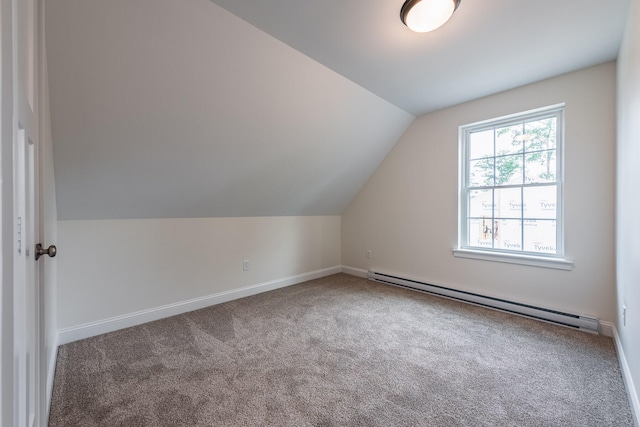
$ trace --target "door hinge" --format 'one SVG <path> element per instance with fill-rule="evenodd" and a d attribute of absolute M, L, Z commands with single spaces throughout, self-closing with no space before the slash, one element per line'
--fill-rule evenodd
<path fill-rule="evenodd" d="M 22 253 L 22 221 L 21 217 L 18 217 L 17 222 L 17 250 L 19 255 L 23 254 Z"/>

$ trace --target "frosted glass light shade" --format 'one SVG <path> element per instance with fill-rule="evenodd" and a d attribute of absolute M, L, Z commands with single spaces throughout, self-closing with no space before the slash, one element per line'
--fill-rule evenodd
<path fill-rule="evenodd" d="M 449 20 L 453 13 L 457 8 L 461 0 L 407 0 L 403 5 L 401 11 L 401 18 L 403 23 L 412 30 L 416 32 L 428 32 L 437 29 Z"/>

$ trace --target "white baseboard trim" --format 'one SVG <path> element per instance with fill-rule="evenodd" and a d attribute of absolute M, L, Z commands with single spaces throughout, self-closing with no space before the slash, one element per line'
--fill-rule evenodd
<path fill-rule="evenodd" d="M 612 335 L 615 344 L 624 382 L 631 405 L 631 409 L 635 424 L 636 427 L 640 427 L 640 400 L 638 394 L 638 390 L 635 385 L 629 369 L 629 367 L 615 324 L 608 322 L 601 322 L 602 328 L 610 328 Z"/>
<path fill-rule="evenodd" d="M 614 334 L 613 330 L 614 326 L 613 323 L 604 321 L 599 321 L 600 329 L 600 334 L 613 338 L 614 338 Z"/>
<path fill-rule="evenodd" d="M 346 266 L 342 265 L 341 270 L 343 273 L 359 277 L 366 278 L 368 277 L 368 270 L 361 269 L 353 267 Z"/>
<path fill-rule="evenodd" d="M 131 313 L 81 325 L 67 328 L 58 331 L 58 341 L 60 345 L 138 325 L 200 309 L 241 298 L 289 286 L 338 273 L 342 271 L 341 265 L 266 282 L 237 289 L 222 292 L 198 298 Z"/>

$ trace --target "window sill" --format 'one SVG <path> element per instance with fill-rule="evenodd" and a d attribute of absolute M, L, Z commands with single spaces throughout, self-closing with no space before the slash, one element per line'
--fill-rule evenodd
<path fill-rule="evenodd" d="M 527 255 L 508 254 L 502 253 L 481 251 L 466 249 L 453 249 L 453 255 L 457 257 L 481 260 L 517 264 L 531 266 L 564 270 L 572 270 L 573 266 L 573 262 L 562 258 L 555 258 L 539 257 Z"/>

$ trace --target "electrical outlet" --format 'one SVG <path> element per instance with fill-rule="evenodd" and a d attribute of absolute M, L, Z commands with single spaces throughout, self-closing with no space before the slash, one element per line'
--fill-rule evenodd
<path fill-rule="evenodd" d="M 248 271 L 250 266 L 250 261 L 248 259 L 244 259 L 243 262 L 242 267 L 243 265 L 243 271 Z"/>
<path fill-rule="evenodd" d="M 623 325 L 624 326 L 626 326 L 626 307 L 624 304 L 622 308 Z"/>
<path fill-rule="evenodd" d="M 371 259 L 372 255 L 372 251 L 371 250 L 367 250 L 366 253 L 366 257 L 367 259 Z"/>

